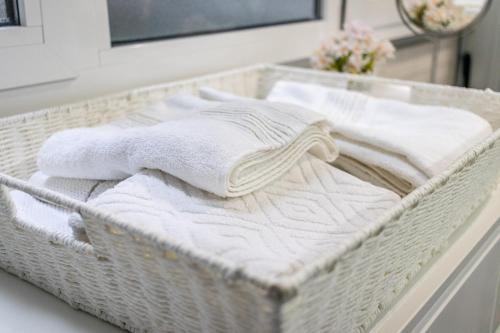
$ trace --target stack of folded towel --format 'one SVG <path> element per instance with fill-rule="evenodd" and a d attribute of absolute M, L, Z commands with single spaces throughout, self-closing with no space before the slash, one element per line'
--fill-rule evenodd
<path fill-rule="evenodd" d="M 182 179 L 190 184 L 223 197 L 234 197 L 250 193 L 268 184 L 288 171 L 304 153 L 309 152 L 326 161 L 332 162 L 339 155 L 331 135 L 331 125 L 323 116 L 303 108 L 289 104 L 252 100 L 242 102 L 208 103 L 194 112 L 188 112 L 183 116 L 152 126 L 128 128 L 114 126 L 74 129 L 57 133 L 47 140 L 39 153 L 38 164 L 41 171 L 50 176 L 89 179 L 123 179 L 144 169 L 157 169 Z"/>
<path fill-rule="evenodd" d="M 333 126 L 333 134 L 340 151 L 340 156 L 333 164 L 360 178 L 392 190 L 401 195 L 407 194 L 444 170 L 472 147 L 492 134 L 492 129 L 489 123 L 471 112 L 450 107 L 415 105 L 398 101 L 376 98 L 356 92 L 330 88 L 318 85 L 287 81 L 280 81 L 275 84 L 265 99 L 269 101 L 288 103 L 308 108 L 322 114 L 330 120 Z M 201 96 L 211 100 L 238 100 L 240 97 L 207 88 L 201 90 Z"/>
<path fill-rule="evenodd" d="M 294 82 L 281 81 L 276 84 L 264 101 L 240 97 L 208 88 L 200 89 L 203 99 L 188 95 L 176 95 L 139 112 L 102 127 L 73 129 L 57 133 L 46 141 L 39 153 L 38 162 L 40 169 L 29 181 L 35 185 L 57 191 L 111 214 L 128 225 L 181 246 L 205 251 L 247 271 L 272 277 L 293 273 L 307 262 L 325 253 L 340 251 L 355 237 L 374 228 L 378 218 L 404 195 L 442 171 L 474 145 L 492 133 L 488 122 L 466 111 L 443 107 L 421 106 L 370 97 L 359 93 Z M 12 196 L 25 220 L 39 213 L 50 225 L 47 229 L 65 233 L 69 230 L 80 240 L 88 241 L 83 221 L 79 215 L 44 203 L 21 192 L 13 191 Z"/>

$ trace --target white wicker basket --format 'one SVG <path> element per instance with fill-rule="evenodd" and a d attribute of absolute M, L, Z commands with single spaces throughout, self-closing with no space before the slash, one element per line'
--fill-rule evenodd
<path fill-rule="evenodd" d="M 22 181 L 35 171 L 37 151 L 45 139 L 54 132 L 73 127 L 99 125 L 180 91 L 195 92 L 201 86 L 206 85 L 247 96 L 263 96 L 274 82 L 281 79 L 315 82 L 331 86 L 343 86 L 347 83 L 364 86 L 377 82 L 402 84 L 411 87 L 411 102 L 453 106 L 470 110 L 489 120 L 496 130 L 500 125 L 500 94 L 491 92 L 366 77 L 332 74 L 268 65 L 260 65 L 244 69 L 136 90 L 87 102 L 53 108 L 0 120 L 0 225 L 0 266 L 61 298 L 75 308 L 84 310 L 128 330 L 142 332 L 217 332 L 221 331 L 254 332 L 362 332 L 368 330 L 383 313 L 450 242 L 471 213 L 489 194 L 498 183 L 500 164 L 500 130 L 464 156 L 446 171 L 409 195 L 396 207 L 377 223 L 377 227 L 351 243 L 342 253 L 308 265 L 302 270 L 274 285 L 248 277 L 219 262 L 208 261 L 203 254 L 187 252 L 142 234 L 136 230 L 128 230 L 110 216 L 58 194 L 32 186 Z M 36 229 L 19 219 L 10 197 L 10 189 L 18 189 L 60 206 L 68 207 L 82 214 L 92 245 Z"/>

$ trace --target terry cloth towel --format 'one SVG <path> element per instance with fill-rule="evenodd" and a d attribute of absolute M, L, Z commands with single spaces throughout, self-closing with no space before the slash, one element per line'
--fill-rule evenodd
<path fill-rule="evenodd" d="M 144 127 L 156 125 L 160 123 L 183 117 L 198 110 L 218 104 L 216 103 L 207 101 L 190 94 L 184 93 L 180 93 L 167 98 L 151 105 L 142 108 L 135 112 L 130 113 L 106 125 L 123 129 L 130 128 Z"/>
<path fill-rule="evenodd" d="M 448 107 L 417 105 L 392 100 L 371 97 L 360 93 L 311 84 L 287 81 L 279 81 L 272 88 L 266 99 L 270 101 L 288 103 L 312 109 L 328 117 L 334 126 L 334 135 L 340 154 L 333 164 L 345 171 L 376 185 L 385 187 L 403 196 L 441 172 L 472 147 L 492 134 L 490 123 L 468 111 Z M 200 90 L 201 96 L 214 101 L 242 100 L 246 98 L 203 86 Z"/>
<path fill-rule="evenodd" d="M 153 236 L 159 243 L 166 240 L 185 249 L 198 250 L 217 260 L 222 260 L 252 275 L 275 277 L 292 274 L 305 265 L 325 255 L 331 255 L 343 250 L 361 236 L 376 229 L 377 219 L 401 200 L 396 194 L 362 181 L 306 153 L 283 177 L 265 187 L 252 193 L 236 198 L 222 198 L 198 189 L 174 177 L 156 170 L 145 170 L 127 179 L 87 204 L 107 212 L 132 229 L 138 229 Z"/>
<path fill-rule="evenodd" d="M 45 202 L 26 193 L 18 190 L 12 190 L 10 194 L 16 208 L 17 220 L 23 223 L 44 231 L 50 233 L 54 233 L 63 236 L 70 237 L 73 235 L 77 239 L 84 241 L 88 241 L 85 234 L 67 224 L 73 219 L 80 221 L 79 215 L 68 210 Z M 37 172 L 30 177 L 28 182 L 36 186 L 54 191 L 65 195 L 73 199 L 85 202 L 95 198 L 105 191 L 114 187 L 118 183 L 115 181 L 104 181 L 50 177 L 40 172 Z M 77 234 L 72 232 L 77 230 Z"/>
<path fill-rule="evenodd" d="M 281 81 L 276 83 L 268 95 L 267 100 L 277 102 L 285 102 L 312 109 L 326 116 L 331 120 L 341 155 L 350 159 L 339 159 L 339 166 L 354 174 L 367 173 L 385 183 L 390 184 L 389 188 L 399 188 L 401 192 L 406 193 L 443 171 L 472 147 L 491 135 L 492 129 L 489 123 L 471 112 L 450 107 L 415 105 L 393 100 L 375 98 L 360 93 L 330 88 L 324 86 L 286 81 Z"/>
<path fill-rule="evenodd" d="M 23 223 L 47 232 L 74 238 L 81 241 L 89 241 L 80 215 L 63 208 L 52 205 L 21 191 L 13 190 L 10 195 L 16 207 L 17 219 Z M 122 128 L 151 126 L 160 122 L 169 120 L 192 111 L 201 106 L 207 106 L 206 102 L 189 94 L 179 94 L 159 102 L 112 122 L 110 126 Z M 28 182 L 36 186 L 54 191 L 83 202 L 90 200 L 116 185 L 119 181 L 110 181 L 56 177 L 51 177 L 39 171 L 30 177 Z"/>
<path fill-rule="evenodd" d="M 206 86 L 202 86 L 198 92 L 200 97 L 206 100 L 217 102 L 225 102 L 240 101 L 244 101 L 255 100 L 255 98 L 241 96 L 226 92 L 213 88 Z"/>
<path fill-rule="evenodd" d="M 294 105 L 254 100 L 223 103 L 205 102 L 208 106 L 189 113 L 184 116 L 152 126 L 125 129 L 114 126 L 105 126 L 97 128 L 79 128 L 56 133 L 45 142 L 38 155 L 38 167 L 46 174 L 60 177 L 107 180 L 122 179 L 145 169 L 158 169 L 177 177 L 194 186 L 224 197 L 241 196 L 262 187 L 286 173 L 307 150 L 325 161 L 333 161 L 339 155 L 331 134 L 331 125 L 322 115 Z"/>
<path fill-rule="evenodd" d="M 370 182 L 375 185 L 387 188 L 397 193 L 401 196 L 405 196 L 418 186 L 425 183 L 429 178 L 404 158 L 390 154 L 376 147 L 361 143 L 354 140 L 349 140 L 338 135 L 335 136 L 337 145 L 341 154 L 338 159 L 334 161 L 334 165 L 347 172 L 359 178 Z M 371 161 L 376 161 L 372 165 L 367 163 Z"/>

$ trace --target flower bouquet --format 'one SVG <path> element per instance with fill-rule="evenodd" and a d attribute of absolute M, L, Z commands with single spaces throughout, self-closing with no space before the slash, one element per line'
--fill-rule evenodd
<path fill-rule="evenodd" d="M 345 29 L 322 44 L 318 50 L 316 50 L 311 58 L 311 64 L 313 68 L 330 71 L 344 72 L 356 74 L 370 74 L 374 72 L 376 65 L 394 57 L 395 49 L 391 42 L 387 40 L 380 40 L 375 37 L 372 29 L 358 22 L 346 25 Z"/>

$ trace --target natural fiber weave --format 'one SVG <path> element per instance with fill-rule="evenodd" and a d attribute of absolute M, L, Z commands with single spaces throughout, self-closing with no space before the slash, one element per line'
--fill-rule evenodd
<path fill-rule="evenodd" d="M 487 197 L 498 182 L 500 165 L 500 93 L 442 86 L 327 73 L 276 66 L 263 65 L 199 78 L 136 90 L 83 103 L 53 108 L 0 120 L 0 244 L 0 266 L 50 292 L 73 306 L 134 332 L 305 332 L 366 332 L 418 277 L 457 234 L 457 229 L 464 229 L 467 218 Z M 376 83 L 395 83 L 411 86 L 411 102 L 461 107 L 476 113 L 490 121 L 496 131 L 489 139 L 476 147 L 443 173 L 412 193 L 377 222 L 376 226 L 347 246 L 340 255 L 325 254 L 299 271 L 278 281 L 250 278 L 223 262 L 210 260 L 204 253 L 197 253 L 162 242 L 126 227 L 111 216 L 53 192 L 34 187 L 24 182 L 36 169 L 36 155 L 41 144 L 53 133 L 67 128 L 102 124 L 180 91 L 195 92 L 202 86 L 210 86 L 246 96 L 263 96 L 277 79 L 306 81 L 341 87 L 353 82 L 360 86 Z M 82 214 L 92 245 L 36 229 L 16 217 L 16 208 L 10 199 L 9 189 L 18 189 L 57 205 L 67 207 Z"/>

